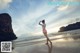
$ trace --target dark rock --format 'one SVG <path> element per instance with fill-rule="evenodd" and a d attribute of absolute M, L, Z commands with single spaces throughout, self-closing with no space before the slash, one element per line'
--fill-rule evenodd
<path fill-rule="evenodd" d="M 68 31 L 78 29 L 80 29 L 80 22 L 75 22 L 77 23 L 69 24 L 69 25 L 65 27 L 61 27 L 59 31 L 60 32 Z"/>
<path fill-rule="evenodd" d="M 2 13 L 1 15 L 0 13 L 0 41 L 11 41 L 17 39 L 16 35 L 14 33 L 12 27 L 12 23 L 11 16 L 10 15 L 6 13 Z"/>

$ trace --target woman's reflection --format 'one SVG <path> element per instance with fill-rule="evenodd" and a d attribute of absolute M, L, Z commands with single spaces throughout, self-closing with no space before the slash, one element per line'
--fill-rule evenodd
<path fill-rule="evenodd" d="M 52 44 L 46 44 L 48 47 L 48 53 L 51 53 L 52 51 Z"/>

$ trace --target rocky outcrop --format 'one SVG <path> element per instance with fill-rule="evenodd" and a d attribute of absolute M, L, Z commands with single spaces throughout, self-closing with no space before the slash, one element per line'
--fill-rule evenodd
<path fill-rule="evenodd" d="M 60 28 L 59 32 L 70 31 L 71 30 L 80 29 L 80 22 L 75 22 L 77 23 L 69 24 L 68 26 L 64 27 L 64 26 Z"/>
<path fill-rule="evenodd" d="M 17 39 L 16 35 L 14 33 L 12 27 L 12 23 L 11 16 L 10 15 L 6 13 L 2 13 L 1 15 L 0 13 L 0 41 L 11 41 Z"/>

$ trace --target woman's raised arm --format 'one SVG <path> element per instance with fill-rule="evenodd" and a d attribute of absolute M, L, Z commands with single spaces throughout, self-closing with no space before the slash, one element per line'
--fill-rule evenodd
<path fill-rule="evenodd" d="M 43 25 L 41 24 L 42 20 L 41 22 L 40 20 L 39 25 Z"/>

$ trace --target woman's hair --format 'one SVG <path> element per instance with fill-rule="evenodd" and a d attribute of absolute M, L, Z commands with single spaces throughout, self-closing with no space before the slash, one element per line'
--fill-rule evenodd
<path fill-rule="evenodd" d="M 42 23 L 45 23 L 45 20 L 42 20 Z"/>

